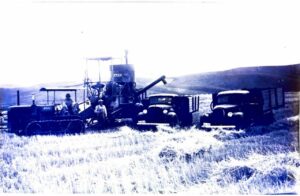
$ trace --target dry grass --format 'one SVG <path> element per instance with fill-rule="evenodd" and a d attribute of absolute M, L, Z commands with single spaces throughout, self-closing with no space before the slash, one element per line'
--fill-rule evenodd
<path fill-rule="evenodd" d="M 0 164 L 0 186 L 4 193 L 184 193 L 207 194 L 256 194 L 296 192 L 299 188 L 300 175 L 299 170 L 300 162 L 299 155 L 296 151 L 297 142 L 295 130 L 299 123 L 299 112 L 294 110 L 299 100 L 297 96 L 289 93 L 286 107 L 276 112 L 276 122 L 266 127 L 257 127 L 252 129 L 246 134 L 244 130 L 236 131 L 217 130 L 206 132 L 192 128 L 188 130 L 177 130 L 169 128 L 162 128 L 157 132 L 139 132 L 126 127 L 121 127 L 119 131 L 108 133 L 88 133 L 81 135 L 21 137 L 5 133 L 1 135 L 0 142 L 1 146 L 0 150 L 2 157 Z M 201 110 L 206 111 L 210 101 L 209 96 L 205 95 L 202 100 L 207 105 Z"/>

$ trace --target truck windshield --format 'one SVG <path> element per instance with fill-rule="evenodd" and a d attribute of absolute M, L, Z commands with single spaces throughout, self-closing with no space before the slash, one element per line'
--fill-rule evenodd
<path fill-rule="evenodd" d="M 244 100 L 244 96 L 239 94 L 228 94 L 226 95 L 221 95 L 217 96 L 217 104 L 239 104 L 243 102 Z"/>
<path fill-rule="evenodd" d="M 172 102 L 172 97 L 151 97 L 150 100 L 150 104 L 166 104 L 170 105 Z"/>

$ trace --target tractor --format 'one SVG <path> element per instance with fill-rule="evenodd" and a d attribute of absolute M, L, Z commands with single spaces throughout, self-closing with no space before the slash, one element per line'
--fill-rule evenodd
<path fill-rule="evenodd" d="M 58 92 L 73 92 L 76 94 L 77 89 L 51 89 L 41 88 L 40 91 L 43 92 L 47 92 L 47 104 L 36 104 L 35 96 L 32 97 L 32 105 L 17 105 L 9 107 L 7 112 L 8 122 L 8 126 L 9 132 L 15 133 L 19 135 L 25 135 L 48 134 L 62 134 L 81 133 L 85 131 L 85 126 L 83 120 L 79 116 L 77 111 L 67 112 L 61 103 L 56 103 L 55 98 L 55 94 Z M 49 104 L 49 95 L 52 91 L 54 99 Z M 74 104 L 73 109 L 78 108 Z M 76 102 L 76 96 L 75 97 Z"/>

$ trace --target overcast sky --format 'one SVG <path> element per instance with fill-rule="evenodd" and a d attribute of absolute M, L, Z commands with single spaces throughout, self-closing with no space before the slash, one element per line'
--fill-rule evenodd
<path fill-rule="evenodd" d="M 158 77 L 163 74 L 171 76 L 227 69 L 236 67 L 266 65 L 280 65 L 300 63 L 300 11 L 300 2 L 296 1 L 218 1 L 156 1 L 109 1 L 101 0 L 87 1 L 83 0 L 75 1 L 70 0 L 60 1 L 28 1 L 24 1 L 0 1 L 0 19 L 1 23 L 0 32 L 0 64 L 1 68 L 0 77 L 0 85 L 8 84 L 19 85 L 27 85 L 51 82 L 83 80 L 86 62 L 86 58 L 110 56 L 117 58 L 124 58 L 124 50 L 128 50 L 129 63 L 134 64 L 137 77 Z M 89 66 L 98 67 L 96 62 L 88 62 Z M 115 63 L 122 62 L 117 59 Z"/>

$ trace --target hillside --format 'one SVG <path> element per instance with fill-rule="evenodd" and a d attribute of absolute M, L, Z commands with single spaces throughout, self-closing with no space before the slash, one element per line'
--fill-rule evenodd
<path fill-rule="evenodd" d="M 21 98 L 20 100 L 20 104 L 27 104 L 31 103 L 32 95 L 34 93 L 39 90 L 36 88 L 0 88 L 0 110 L 3 106 L 4 108 L 8 106 L 17 104 L 17 90 L 20 90 L 20 94 Z"/>
<path fill-rule="evenodd" d="M 175 88 L 187 89 L 196 91 L 201 92 L 213 92 L 217 90 L 231 89 L 248 88 L 254 88 L 275 87 L 282 86 L 288 91 L 300 91 L 300 64 L 294 64 L 296 65 L 276 66 L 266 66 L 252 67 L 238 68 L 224 71 L 205 73 L 184 76 L 178 77 L 172 82 L 167 87 L 177 89 Z"/>

